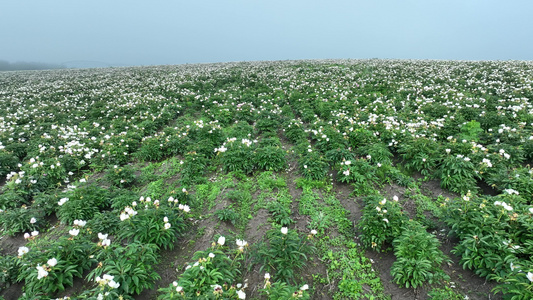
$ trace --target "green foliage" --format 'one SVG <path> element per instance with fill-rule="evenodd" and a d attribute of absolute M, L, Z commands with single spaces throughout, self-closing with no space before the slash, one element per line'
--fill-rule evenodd
<path fill-rule="evenodd" d="M 154 266 L 158 260 L 157 252 L 158 248 L 155 244 L 134 242 L 124 247 L 116 244 L 112 244 L 99 252 L 96 258 L 99 262 L 98 266 L 89 273 L 87 277 L 88 281 L 96 280 L 97 277 L 102 277 L 106 274 L 114 277 L 113 280 L 121 285 L 115 290 L 119 294 L 140 294 L 143 290 L 152 288 L 155 282 L 161 278 L 155 271 Z"/>
<path fill-rule="evenodd" d="M 308 255 L 312 253 L 315 249 L 308 239 L 310 238 L 306 236 L 300 237 L 297 232 L 293 230 L 289 230 L 285 227 L 281 228 L 277 227 L 267 232 L 268 243 L 264 241 L 257 244 L 254 250 L 255 257 L 255 261 L 261 264 L 261 270 L 265 270 L 270 273 L 274 273 L 274 279 L 287 282 L 295 279 L 295 272 L 302 269 L 305 265 L 308 259 Z"/>
<path fill-rule="evenodd" d="M 441 186 L 452 191 L 460 194 L 464 194 L 468 192 L 477 190 L 477 179 L 479 178 L 479 174 L 475 172 L 475 168 L 470 158 L 459 155 L 455 156 L 451 155 L 447 155 L 444 159 L 439 167 L 439 174 L 441 181 Z"/>
<path fill-rule="evenodd" d="M 46 242 L 40 243 L 38 240 L 33 243 L 28 243 L 29 252 L 20 257 L 20 264 L 24 265 L 17 277 L 17 281 L 25 281 L 24 290 L 27 294 L 35 296 L 44 295 L 48 295 L 57 291 L 63 291 L 65 288 L 73 285 L 74 277 L 82 277 L 83 272 L 91 267 L 95 260 L 90 257 L 94 249 L 94 244 L 78 235 L 70 238 L 62 237 L 56 242 Z M 55 264 L 51 261 L 55 259 Z"/>
<path fill-rule="evenodd" d="M 244 258 L 245 242 L 240 240 L 240 249 L 231 250 L 225 245 L 225 238 L 221 237 L 217 244 L 213 243 L 212 247 L 204 251 L 197 251 L 192 258 L 193 263 L 189 263 L 183 273 L 179 276 L 178 280 L 172 283 L 169 287 L 160 289 L 161 295 L 157 298 L 161 300 L 184 299 L 241 299 L 238 294 L 244 294 L 244 288 L 237 288 L 237 280 L 239 279 L 241 272 L 240 268 Z"/>
<path fill-rule="evenodd" d="M 125 239 L 145 244 L 151 243 L 166 249 L 172 249 L 177 238 L 184 230 L 186 226 L 185 215 L 183 204 L 179 205 L 175 202 L 163 202 L 161 203 L 157 200 L 153 201 L 149 198 L 142 198 L 137 205 L 127 206 L 120 214 L 121 223 L 117 235 L 120 240 Z"/>
<path fill-rule="evenodd" d="M 285 282 L 277 281 L 272 284 L 268 278 L 265 281 L 264 289 L 258 290 L 269 299 L 278 300 L 290 299 L 295 298 L 307 300 L 312 298 L 308 292 L 307 293 L 308 286 L 307 284 L 301 287 L 293 286 Z"/>
<path fill-rule="evenodd" d="M 290 216 L 291 212 L 290 207 L 288 207 L 277 201 L 273 201 L 268 203 L 267 208 L 269 212 L 272 216 L 273 221 L 277 224 L 283 226 L 287 226 L 293 223 L 293 222 Z"/>
<path fill-rule="evenodd" d="M 14 155 L 5 151 L 0 150 L 0 177 L 4 177 L 5 176 L 11 172 L 16 170 L 19 163 L 19 159 Z"/>
<path fill-rule="evenodd" d="M 417 288 L 427 282 L 431 284 L 438 282 L 440 280 L 447 280 L 449 278 L 440 267 L 443 262 L 449 261 L 439 248 L 440 244 L 435 236 L 426 232 L 425 228 L 415 221 L 409 221 L 403 228 L 401 235 L 395 238 L 393 242 L 395 256 L 397 260 L 392 264 L 391 273 L 395 282 L 401 286 Z"/>
<path fill-rule="evenodd" d="M 441 153 L 441 149 L 436 141 L 426 138 L 414 138 L 399 145 L 398 151 L 407 169 L 411 171 L 419 171 L 423 176 L 428 176 L 432 174 L 437 166 L 443 153 Z"/>
<path fill-rule="evenodd" d="M 281 171 L 286 168 L 287 165 L 285 156 L 285 152 L 282 148 L 273 146 L 266 146 L 257 149 L 255 155 L 255 163 L 258 167 L 260 169 L 264 170 Z"/>
<path fill-rule="evenodd" d="M 22 233 L 31 232 L 39 229 L 43 227 L 47 224 L 44 218 L 44 211 L 33 206 L 29 207 L 23 206 L 23 207 L 11 209 L 1 212 L 0 213 L 0 229 L 4 232 L 9 235 L 14 235 L 17 233 Z"/>
<path fill-rule="evenodd" d="M 230 143 L 226 143 L 227 148 L 224 152 L 219 151 L 218 154 L 224 170 L 227 172 L 240 171 L 246 174 L 250 173 L 254 170 L 255 166 L 254 162 L 255 158 L 254 151 L 255 147 L 252 142 L 248 143 L 248 140 L 242 139 L 243 140 L 230 139 Z M 223 145 L 221 148 L 226 146 Z"/>
<path fill-rule="evenodd" d="M 216 211 L 215 214 L 220 221 L 225 222 L 229 222 L 233 224 L 236 222 L 239 216 L 238 215 L 231 207 L 226 208 L 222 209 Z"/>
<path fill-rule="evenodd" d="M 460 139 L 464 139 L 468 141 L 476 141 L 476 143 L 479 139 L 479 134 L 484 131 L 483 130 L 480 123 L 474 120 L 472 120 L 469 122 L 464 124 L 461 128 L 461 132 Z"/>
<path fill-rule="evenodd" d="M 115 165 L 113 168 L 109 168 L 106 175 L 108 181 L 115 186 L 123 188 L 128 187 L 134 184 L 136 179 L 135 172 L 134 168 L 128 165 L 120 167 Z"/>
<path fill-rule="evenodd" d="M 464 300 L 465 296 L 462 295 L 448 286 L 445 286 L 441 288 L 435 288 L 431 289 L 428 293 L 429 299 L 434 300 Z"/>
<path fill-rule="evenodd" d="M 70 225 L 75 219 L 84 220 L 92 219 L 95 214 L 101 210 L 109 207 L 111 194 L 108 190 L 94 185 L 79 187 L 60 196 L 61 198 L 58 204 L 62 202 L 62 199 L 68 199 L 58 208 L 57 213 L 59 220 Z"/>
<path fill-rule="evenodd" d="M 328 165 L 322 156 L 315 152 L 311 152 L 303 155 L 298 161 L 299 168 L 301 173 L 305 178 L 315 180 L 322 180 L 326 176 L 327 172 Z"/>
<path fill-rule="evenodd" d="M 393 200 L 388 200 L 379 195 L 374 196 L 369 196 L 364 199 L 365 204 L 362 217 L 357 226 L 361 231 L 360 239 L 363 246 L 367 248 L 371 248 L 380 251 L 388 244 L 392 243 L 393 240 L 401 234 L 403 226 L 405 225 L 409 218 L 403 212 L 399 203 Z"/>

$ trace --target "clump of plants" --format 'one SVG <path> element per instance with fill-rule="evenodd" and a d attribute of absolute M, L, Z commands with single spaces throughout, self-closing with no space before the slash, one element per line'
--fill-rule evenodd
<path fill-rule="evenodd" d="M 301 236 L 294 230 L 290 230 L 286 227 L 277 227 L 267 232 L 267 238 L 268 242 L 264 241 L 258 244 L 255 248 L 255 261 L 261 264 L 261 271 L 266 271 L 272 274 L 276 280 L 288 282 L 295 280 L 295 272 L 302 269 L 305 265 L 310 254 L 314 252 L 315 248 L 311 242 L 309 236 Z"/>
<path fill-rule="evenodd" d="M 440 244 L 435 236 L 427 232 L 425 228 L 416 221 L 410 221 L 402 228 L 402 234 L 395 238 L 393 242 L 394 252 L 397 260 L 392 264 L 391 273 L 394 281 L 401 286 L 417 288 L 421 286 L 425 283 L 433 284 L 441 280 L 449 280 L 449 278 L 440 267 L 443 262 L 450 262 L 439 248 Z"/>
<path fill-rule="evenodd" d="M 365 205 L 363 211 L 362 217 L 357 226 L 361 231 L 360 240 L 363 246 L 378 251 L 386 250 L 391 245 L 392 241 L 402 233 L 402 229 L 408 221 L 408 216 L 402 210 L 401 206 L 398 202 L 398 198 L 394 197 L 391 201 L 379 195 L 367 196 L 364 200 Z"/>
<path fill-rule="evenodd" d="M 167 287 L 159 290 L 162 294 L 157 298 L 161 300 L 188 299 L 245 299 L 247 285 L 242 283 L 241 279 L 242 265 L 248 246 L 247 241 L 236 239 L 237 248 L 232 248 L 226 244 L 226 238 L 223 236 L 219 236 L 217 242 L 212 244 L 210 248 L 204 251 L 197 251 L 192 258 L 192 262 L 188 263 L 183 273 L 171 284 Z"/>

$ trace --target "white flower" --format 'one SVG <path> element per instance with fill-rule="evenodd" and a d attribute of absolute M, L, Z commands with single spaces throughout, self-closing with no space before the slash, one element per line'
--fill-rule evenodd
<path fill-rule="evenodd" d="M 178 285 L 179 284 L 175 281 L 172 283 L 174 287 L 177 287 Z"/>
<path fill-rule="evenodd" d="M 119 287 L 120 285 L 120 284 L 112 280 L 111 279 L 108 283 L 108 286 L 112 288 L 116 288 L 115 289 Z"/>
<path fill-rule="evenodd" d="M 264 278 L 266 279 L 270 279 L 270 274 L 269 273 L 265 273 Z"/>
<path fill-rule="evenodd" d="M 220 236 L 218 239 L 217 243 L 222 246 L 225 244 L 225 238 L 224 236 Z"/>
<path fill-rule="evenodd" d="M 241 248 L 246 246 L 249 244 L 244 240 L 237 239 L 236 242 L 237 246 Z"/>
<path fill-rule="evenodd" d="M 74 220 L 74 225 L 78 226 L 83 227 L 86 225 L 86 221 L 80 220 Z"/>
<path fill-rule="evenodd" d="M 288 228 L 286 227 L 282 227 L 281 229 L 281 233 L 285 235 L 288 233 Z"/>
<path fill-rule="evenodd" d="M 211 253 L 210 253 L 207 255 L 211 258 L 214 258 L 215 256 L 215 254 Z"/>
<path fill-rule="evenodd" d="M 386 221 L 384 222 L 389 223 L 388 219 L 384 218 L 383 221 Z"/>
<path fill-rule="evenodd" d="M 54 267 L 57 263 L 57 259 L 55 258 L 51 258 L 53 259 L 49 259 L 47 262 L 47 263 L 50 267 Z"/>
<path fill-rule="evenodd" d="M 71 229 L 70 231 L 69 229 L 69 234 L 73 236 L 77 236 L 79 233 L 79 229 Z"/>
<path fill-rule="evenodd" d="M 109 240 L 111 239 L 103 239 L 101 243 L 103 247 L 109 246 L 111 241 Z"/>
<path fill-rule="evenodd" d="M 36 218 L 33 217 L 30 219 L 30 223 L 33 224 L 37 222 Z"/>
<path fill-rule="evenodd" d="M 42 266 L 39 265 L 36 267 L 38 271 L 38 277 L 36 278 L 41 279 L 42 279 L 42 278 L 47 276 L 49 273 L 45 270 L 44 269 Z"/>
<path fill-rule="evenodd" d="M 387 200 L 385 198 L 379 202 L 381 205 L 385 205 Z"/>
<path fill-rule="evenodd" d="M 168 221 L 168 217 L 165 216 L 163 221 L 166 223 L 168 223 L 169 219 Z"/>
<path fill-rule="evenodd" d="M 36 230 L 31 232 L 31 236 L 34 237 L 39 235 L 39 231 Z"/>
<path fill-rule="evenodd" d="M 237 293 L 239 299 L 245 299 L 246 297 L 245 291 L 244 293 L 242 290 L 238 290 Z"/>
<path fill-rule="evenodd" d="M 305 284 L 299 289 L 303 291 L 310 289 L 309 288 L 308 284 Z"/>
<path fill-rule="evenodd" d="M 125 213 L 121 213 L 120 216 L 120 220 L 123 221 L 129 219 L 129 215 Z"/>
<path fill-rule="evenodd" d="M 533 214 L 533 207 L 529 208 L 530 215 L 531 214 Z"/>
<path fill-rule="evenodd" d="M 399 200 L 398 196 L 394 195 L 393 197 L 393 201 L 397 202 Z"/>
<path fill-rule="evenodd" d="M 58 203 L 59 206 L 61 206 L 69 200 L 69 198 L 61 198 L 59 202 Z"/>
<path fill-rule="evenodd" d="M 180 293 L 183 289 L 183 287 L 179 286 L 176 287 L 176 292 Z"/>
<path fill-rule="evenodd" d="M 165 223 L 164 226 L 165 229 L 167 229 L 171 228 L 171 224 L 169 223 Z"/>
<path fill-rule="evenodd" d="M 528 280 L 531 282 L 533 282 L 533 273 L 529 272 L 528 271 L 527 276 Z"/>
<path fill-rule="evenodd" d="M 24 233 L 24 239 L 26 239 L 30 238 L 30 233 Z"/>
<path fill-rule="evenodd" d="M 98 233 L 98 238 L 101 240 L 107 239 L 108 235 L 109 234 L 106 234 Z"/>
<path fill-rule="evenodd" d="M 18 256 L 22 256 L 27 253 L 29 252 L 29 248 L 25 247 L 19 247 L 18 252 Z"/>
<path fill-rule="evenodd" d="M 313 229 L 312 231 L 311 229 L 311 234 L 314 235 L 318 234 L 317 233 L 317 231 Z"/>
<path fill-rule="evenodd" d="M 344 162 L 346 166 L 347 165 L 350 165 L 351 163 L 351 161 L 349 160 Z"/>
<path fill-rule="evenodd" d="M 350 170 L 349 169 L 344 171 L 343 170 L 343 174 L 346 176 L 349 176 L 350 174 Z"/>

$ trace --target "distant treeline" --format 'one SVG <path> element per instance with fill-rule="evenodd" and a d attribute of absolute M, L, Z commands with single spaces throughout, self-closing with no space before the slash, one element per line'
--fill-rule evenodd
<path fill-rule="evenodd" d="M 0 60 L 0 71 L 5 71 L 28 70 L 34 70 L 57 69 L 61 69 L 66 67 L 63 65 L 34 62 L 17 62 L 11 63 L 7 61 L 3 60 Z"/>

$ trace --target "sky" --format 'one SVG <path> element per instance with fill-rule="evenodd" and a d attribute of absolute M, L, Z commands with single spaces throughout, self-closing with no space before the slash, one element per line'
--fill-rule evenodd
<path fill-rule="evenodd" d="M 60 64 L 84 61 L 114 66 L 175 64 L 270 60 L 370 58 L 395 59 L 494 60 L 533 60 L 533 17 L 533 0 L 327 0 L 264 0 L 156 0 L 150 1 L 96 0 L 86 1 L 64 0 L 26 0 L 22 1 L 0 0 L 0 60 L 38 62 Z"/>

